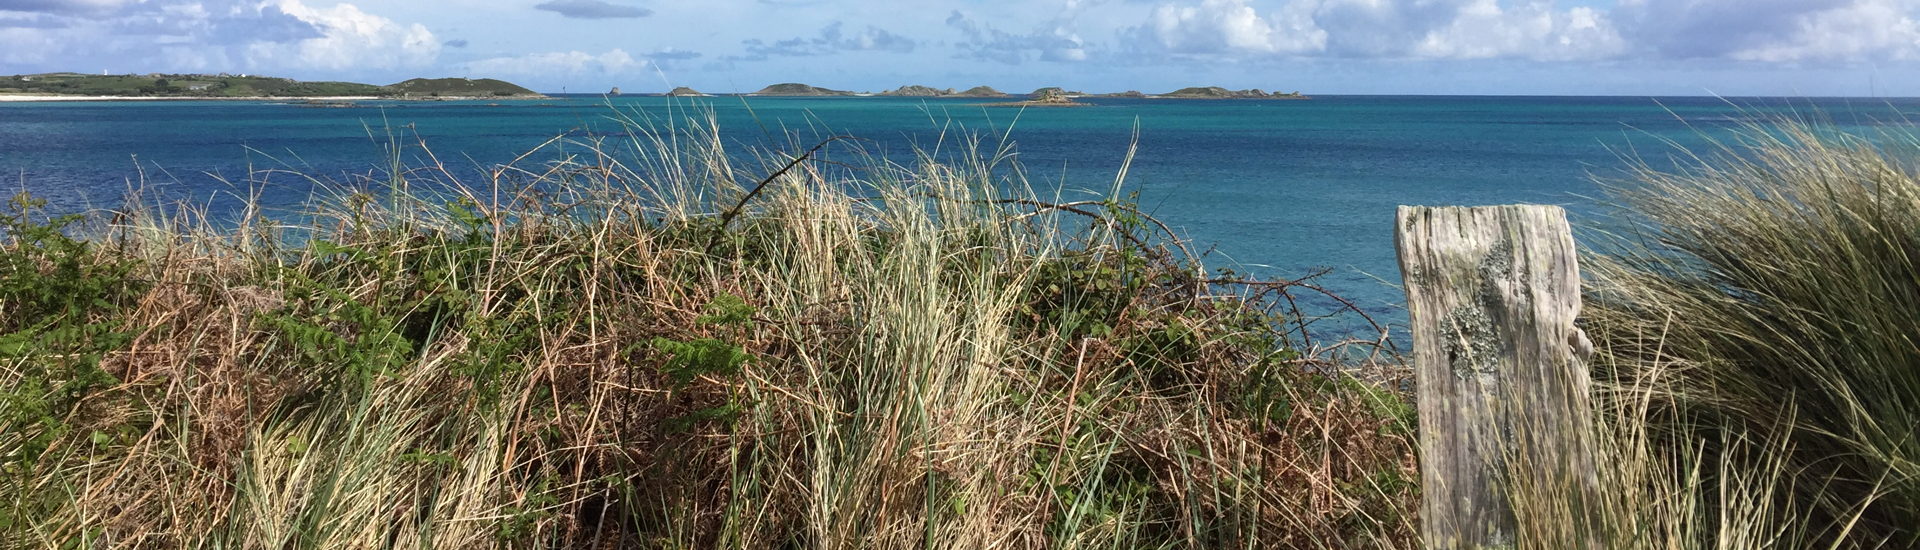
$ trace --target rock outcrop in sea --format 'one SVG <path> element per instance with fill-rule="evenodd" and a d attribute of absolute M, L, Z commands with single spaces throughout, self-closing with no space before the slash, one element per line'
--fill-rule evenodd
<path fill-rule="evenodd" d="M 1027 95 L 1033 98 L 1039 98 L 1051 94 L 1056 93 L 1069 98 L 1075 96 L 1081 96 L 1088 95 L 1083 92 L 1073 91 L 1068 91 L 1059 87 L 1042 87 Z"/>
<path fill-rule="evenodd" d="M 672 97 L 709 97 L 709 95 L 697 91 L 689 87 L 681 86 L 671 90 L 665 95 Z"/>
<path fill-rule="evenodd" d="M 1050 87 L 1037 90 L 1025 101 L 986 104 L 986 106 L 997 107 L 1080 107 L 1090 105 L 1076 102 L 1070 97 L 1070 93 L 1059 88 Z"/>
<path fill-rule="evenodd" d="M 1067 104 L 1074 102 L 1065 91 L 1058 88 L 1048 88 L 1037 92 L 1029 101 L 1035 103 Z"/>
<path fill-rule="evenodd" d="M 749 95 L 758 96 L 850 96 L 857 95 L 852 92 L 821 88 L 799 83 L 783 83 L 770 86 Z"/>

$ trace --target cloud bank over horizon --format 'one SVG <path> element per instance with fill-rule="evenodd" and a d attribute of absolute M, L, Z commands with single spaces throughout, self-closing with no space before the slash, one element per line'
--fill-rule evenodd
<path fill-rule="evenodd" d="M 325 0 L 0 0 L 0 72 L 239 72 L 382 82 L 416 76 L 502 77 L 546 91 L 622 86 L 631 91 L 687 85 L 725 92 L 749 91 L 774 82 L 801 81 L 829 87 L 876 90 L 909 84 L 952 86 L 991 85 L 1017 91 L 1047 84 L 1112 91 L 1214 85 L 1338 93 L 1529 93 L 1793 95 L 1920 95 L 1920 0 L 1061 0 L 1035 3 L 1006 0 L 930 1 L 909 5 L 871 0 L 804 2 L 775 0 L 425 0 L 397 4 Z"/>

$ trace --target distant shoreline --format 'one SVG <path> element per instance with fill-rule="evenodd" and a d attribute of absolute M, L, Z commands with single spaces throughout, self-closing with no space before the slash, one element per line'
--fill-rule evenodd
<path fill-rule="evenodd" d="M 237 101 L 248 102 L 269 101 L 292 102 L 367 101 L 404 101 L 408 102 L 529 100 L 564 98 L 579 96 L 601 96 L 606 94 L 559 94 L 535 96 L 264 96 L 222 97 L 198 96 L 109 96 L 0 93 L 0 103 L 15 102 L 155 101 Z M 815 96 L 797 95 L 723 94 L 704 94 L 698 97 L 714 98 L 725 97 L 821 99 L 826 98 L 866 98 L 873 97 L 927 99 L 970 100 L 977 101 L 984 98 L 954 95 L 922 97 L 898 96 L 884 96 L 877 94 L 862 94 L 839 96 L 823 95 Z M 1027 100 L 1017 100 L 1023 95 L 1010 95 L 1015 101 L 995 103 L 981 103 L 982 106 L 1010 107 L 1015 106 L 1060 107 L 1091 106 L 1079 103 L 1048 104 Z M 1163 100 L 1214 101 L 1233 99 L 1289 101 L 1293 98 L 1214 98 L 1146 96 L 1132 99 Z M 1073 99 L 1108 99 L 1116 96 L 1090 94 L 1067 97 Z M 627 97 L 676 97 L 666 94 L 631 93 L 621 95 Z"/>
<path fill-rule="evenodd" d="M 294 102 L 361 101 L 401 101 L 418 102 L 433 101 L 524 100 L 551 99 L 546 96 L 477 96 L 471 97 L 449 96 L 424 97 L 374 96 L 262 96 L 224 97 L 142 96 L 106 96 L 27 94 L 0 94 L 0 102 L 68 102 L 91 101 L 271 101 Z"/>

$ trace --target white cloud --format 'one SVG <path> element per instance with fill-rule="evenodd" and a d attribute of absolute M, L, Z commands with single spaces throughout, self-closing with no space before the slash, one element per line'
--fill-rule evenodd
<path fill-rule="evenodd" d="M 1173 53 L 1192 54 L 1245 52 L 1258 53 L 1293 53 L 1322 51 L 1326 46 L 1327 32 L 1316 25 L 1311 16 L 1317 0 L 1294 0 L 1264 18 L 1245 0 L 1204 0 L 1201 4 L 1192 6 L 1160 5 L 1153 10 L 1145 24 L 1132 30 L 1131 34 L 1151 47 Z"/>
<path fill-rule="evenodd" d="M 1559 10 L 1551 0 L 1506 1 L 1494 0 L 1289 0 L 1264 13 L 1249 0 L 1203 0 L 1196 4 L 1165 3 L 1155 7 L 1141 25 L 1123 30 L 1119 35 L 1137 52 L 1194 55 L 1263 55 L 1409 59 L 1463 59 L 1508 58 L 1552 61 L 1616 57 L 1625 51 L 1624 43 L 1605 12 L 1586 7 Z"/>
<path fill-rule="evenodd" d="M 1730 57 L 1739 60 L 1773 62 L 1789 62 L 1805 60 L 1854 60 L 1865 58 L 1908 60 L 1920 57 L 1920 23 L 1899 9 L 1891 2 L 1862 2 L 1853 5 L 1804 15 L 1792 33 L 1768 44 L 1733 52 Z"/>
<path fill-rule="evenodd" d="M 442 43 L 423 24 L 404 25 L 345 3 L 323 7 L 311 6 L 299 0 L 0 0 L 0 10 L 37 11 L 31 27 L 0 28 L 0 61 L 24 70 L 106 70 L 132 72 L 243 72 L 294 76 L 323 74 L 353 77 L 428 66 L 437 63 Z"/>
<path fill-rule="evenodd" d="M 1513 8 L 1503 8 L 1494 0 L 1476 0 L 1462 7 L 1447 26 L 1429 31 L 1410 51 L 1412 57 L 1465 59 L 1514 57 L 1550 61 L 1607 58 L 1617 56 L 1624 51 L 1624 43 L 1603 14 L 1587 7 L 1578 7 L 1565 11 L 1555 11 L 1551 2 L 1534 2 Z"/>
<path fill-rule="evenodd" d="M 576 51 L 528 54 L 520 56 L 491 58 L 468 63 L 468 67 L 471 72 L 482 77 L 574 75 L 599 74 L 606 75 L 626 73 L 648 67 L 649 61 L 637 59 L 619 48 L 597 55 Z"/>
<path fill-rule="evenodd" d="M 297 57 L 299 66 L 315 69 L 340 70 L 356 68 L 377 68 L 386 69 L 423 66 L 434 62 L 440 53 L 441 43 L 427 28 L 419 24 L 403 26 L 389 19 L 364 12 L 352 4 L 340 4 L 324 9 L 311 8 L 298 0 L 280 0 L 275 6 L 280 10 L 319 29 L 322 36 L 299 41 L 293 44 L 255 43 L 250 53 L 258 64 L 286 64 L 287 57 Z"/>
<path fill-rule="evenodd" d="M 1623 0 L 1611 13 L 1622 33 L 1643 55 L 1671 59 L 1726 59 L 1774 63 L 1813 61 L 1836 62 L 1913 59 L 1920 56 L 1920 29 L 1914 17 L 1920 2 L 1909 0 Z"/>

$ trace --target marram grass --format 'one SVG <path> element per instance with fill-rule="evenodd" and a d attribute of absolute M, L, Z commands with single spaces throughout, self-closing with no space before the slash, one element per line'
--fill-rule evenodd
<path fill-rule="evenodd" d="M 1623 538 L 1662 548 L 1906 548 L 1920 545 L 1920 179 L 1910 135 L 1851 135 L 1810 123 L 1756 123 L 1704 152 L 1677 157 L 1678 168 L 1657 170 L 1642 162 L 1614 187 L 1626 226 L 1610 235 L 1598 234 L 1601 251 L 1582 259 L 1589 276 L 1585 318 L 1599 350 L 1595 372 L 1616 406 L 1602 415 L 1620 434 L 1621 471 L 1624 486 L 1650 494 L 1627 497 L 1604 512 Z"/>
<path fill-rule="evenodd" d="M 303 212 L 276 220 L 252 212 L 216 227 L 194 211 L 137 205 L 90 217 L 46 219 L 24 195 L 8 211 L 0 244 L 0 546 L 30 548 L 1409 548 L 1418 522 L 1410 407 L 1363 364 L 1333 365 L 1296 332 L 1300 319 L 1278 313 L 1286 285 L 1221 284 L 1149 230 L 1155 226 L 1119 199 L 1057 204 L 1037 200 L 1001 158 L 970 153 L 892 164 L 834 143 L 805 155 L 729 151 L 710 123 L 655 129 L 636 123 L 633 141 L 557 142 L 512 166 L 469 174 L 446 168 L 423 149 L 395 147 L 394 162 L 370 180 L 332 185 Z"/>

